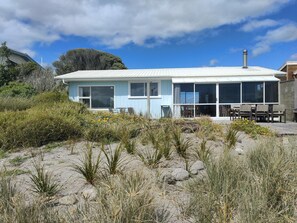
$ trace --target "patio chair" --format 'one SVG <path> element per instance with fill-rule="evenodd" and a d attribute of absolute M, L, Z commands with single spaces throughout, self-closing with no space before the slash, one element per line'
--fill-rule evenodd
<path fill-rule="evenodd" d="M 231 105 L 229 112 L 230 120 L 233 120 L 239 117 L 239 113 L 240 107 L 237 105 Z"/>
<path fill-rule="evenodd" d="M 263 118 L 265 121 L 269 121 L 269 106 L 267 105 L 257 105 L 255 113 L 255 120 L 258 121 L 258 118 L 261 119 Z"/>
<path fill-rule="evenodd" d="M 273 105 L 271 115 L 270 113 L 271 117 L 271 121 L 274 122 L 274 117 L 279 117 L 280 122 L 282 122 L 282 115 L 284 118 L 284 123 L 286 123 L 286 110 L 284 105 Z"/>
<path fill-rule="evenodd" d="M 134 115 L 135 113 L 133 107 L 128 107 L 128 114 L 130 115 Z"/>
<path fill-rule="evenodd" d="M 239 113 L 239 117 L 242 118 L 248 118 L 250 121 L 252 118 L 252 106 L 250 105 L 249 105 L 244 104 L 240 105 Z"/>

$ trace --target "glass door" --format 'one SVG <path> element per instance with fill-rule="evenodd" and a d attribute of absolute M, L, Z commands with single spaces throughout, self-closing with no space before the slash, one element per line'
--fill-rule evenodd
<path fill-rule="evenodd" d="M 195 84 L 195 117 L 197 117 L 205 115 L 213 117 L 217 117 L 216 100 L 216 84 Z"/>

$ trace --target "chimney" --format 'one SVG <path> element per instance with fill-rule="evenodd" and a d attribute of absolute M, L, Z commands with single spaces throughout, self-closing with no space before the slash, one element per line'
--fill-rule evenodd
<path fill-rule="evenodd" d="M 243 51 L 243 67 L 241 67 L 245 69 L 248 68 L 247 61 L 248 52 L 245 48 Z"/>

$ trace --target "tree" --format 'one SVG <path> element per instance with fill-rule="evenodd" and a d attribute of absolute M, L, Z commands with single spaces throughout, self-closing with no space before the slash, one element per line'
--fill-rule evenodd
<path fill-rule="evenodd" d="M 64 55 L 60 56 L 59 60 L 54 62 L 53 65 L 56 69 L 56 73 L 59 75 L 80 70 L 102 70 L 123 69 L 127 69 L 126 67 L 120 58 L 111 54 L 105 52 L 92 49 L 75 49 L 67 52 Z"/>
<path fill-rule="evenodd" d="M 18 71 L 15 65 L 9 58 L 9 57 L 11 54 L 10 50 L 9 49 L 6 45 L 6 42 L 5 42 L 1 44 L 0 51 L 0 87 L 7 84 L 12 81 L 15 81 L 17 77 Z"/>
<path fill-rule="evenodd" d="M 49 91 L 53 89 L 55 89 L 59 87 L 59 82 L 55 81 L 54 78 L 54 73 L 52 68 L 48 67 L 43 69 L 42 68 L 38 68 L 34 70 L 29 75 L 28 74 L 24 80 L 24 82 L 29 84 L 33 86 L 36 90 L 38 92 Z"/>

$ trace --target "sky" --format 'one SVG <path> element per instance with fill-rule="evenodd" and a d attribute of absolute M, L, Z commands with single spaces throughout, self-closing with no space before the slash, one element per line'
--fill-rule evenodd
<path fill-rule="evenodd" d="M 26 53 L 44 66 L 49 66 L 69 50 L 77 48 L 90 48 L 108 52 L 120 57 L 128 69 L 216 66 L 242 66 L 242 49 L 248 49 L 248 66 L 261 66 L 278 70 L 287 60 L 297 60 L 297 0 L 45 0 L 0 0 L 0 42 L 6 41 L 9 48 Z"/>

